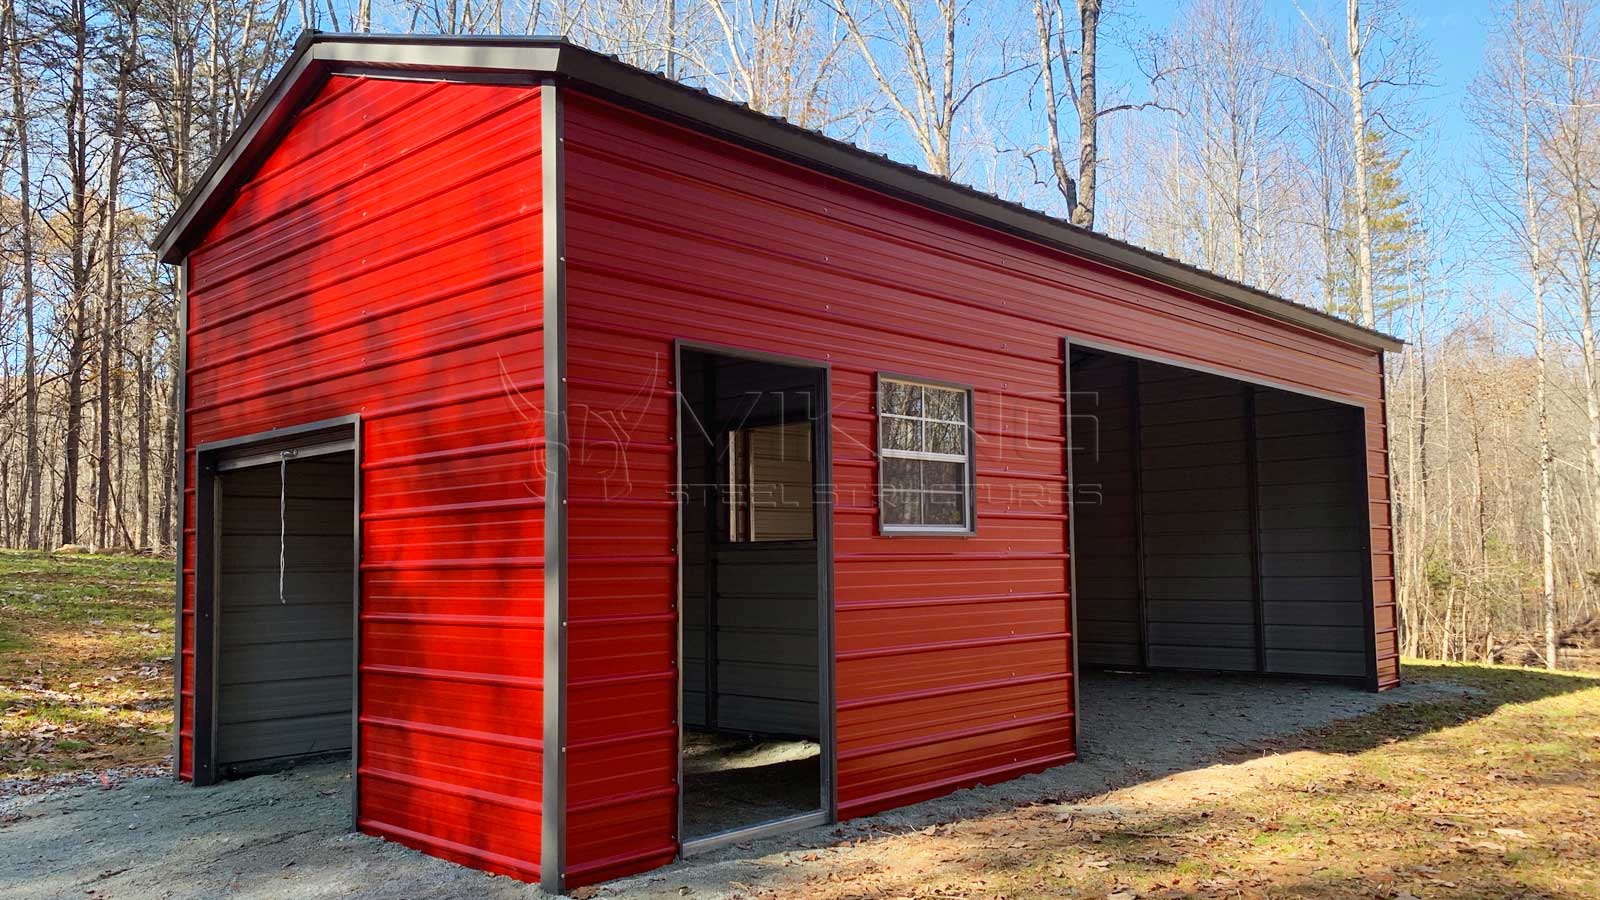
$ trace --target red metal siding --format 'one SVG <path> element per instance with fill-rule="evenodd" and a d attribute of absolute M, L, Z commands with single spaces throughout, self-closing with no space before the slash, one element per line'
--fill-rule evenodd
<path fill-rule="evenodd" d="M 810 358 L 831 365 L 835 515 L 839 813 L 848 818 L 1053 765 L 1073 758 L 1060 339 L 1064 336 L 1338 396 L 1366 409 L 1373 490 L 1374 577 L 1379 622 L 1393 618 L 1381 369 L 1377 354 L 938 214 L 567 91 L 565 108 L 569 358 L 573 429 L 572 496 L 569 877 L 577 884 L 654 866 L 670 857 L 675 839 L 673 732 L 675 724 L 672 338 L 684 338 Z M 876 527 L 873 377 L 880 370 L 973 383 L 977 391 L 979 532 L 972 538 L 884 538 Z M 1380 637 L 1380 682 L 1393 684 L 1396 661 Z M 605 648 L 601 658 L 586 658 L 584 647 Z"/>
<path fill-rule="evenodd" d="M 894 806 L 963 785 L 1039 769 L 1072 759 L 1060 335 L 987 307 L 971 295 L 970 246 L 937 246 L 943 235 L 918 235 L 878 198 L 568 92 L 565 110 L 570 415 L 575 439 L 571 465 L 569 879 L 582 884 L 669 860 L 675 849 L 675 616 L 673 339 L 679 337 L 802 357 L 829 364 L 833 410 L 840 798 L 846 817 Z M 874 482 L 874 378 L 879 369 L 975 384 L 979 441 L 979 534 L 969 538 L 879 537 Z M 605 648 L 604 657 L 585 659 L 585 647 Z"/>
<path fill-rule="evenodd" d="M 193 771 L 193 450 L 203 443 L 356 412 L 363 416 L 360 709 L 360 829 L 457 861 L 527 879 L 538 878 L 541 797 L 543 645 L 543 439 L 540 109 L 538 88 L 334 77 L 322 88 L 189 258 L 186 536 L 181 772 Z"/>
<path fill-rule="evenodd" d="M 1366 420 L 1366 443 L 1369 491 L 1374 614 L 1378 688 L 1385 691 L 1399 685 L 1398 618 L 1394 553 L 1388 431 L 1385 405 L 1387 388 L 1383 358 L 1378 356 L 1378 399 L 1364 403 Z"/>

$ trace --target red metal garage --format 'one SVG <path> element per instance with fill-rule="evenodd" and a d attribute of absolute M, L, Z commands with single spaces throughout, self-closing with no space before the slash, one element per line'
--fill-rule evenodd
<path fill-rule="evenodd" d="M 449 859 L 561 888 L 643 870 L 729 838 L 863 815 L 1073 760 L 1076 669 L 1081 664 L 1346 677 L 1375 690 L 1398 683 L 1382 355 L 1396 340 L 863 152 L 556 40 L 310 35 L 159 240 L 184 281 L 184 543 L 180 558 L 177 774 L 200 785 L 317 755 L 353 756 L 356 827 Z M 765 805 L 759 822 L 727 818 L 754 790 Z"/>

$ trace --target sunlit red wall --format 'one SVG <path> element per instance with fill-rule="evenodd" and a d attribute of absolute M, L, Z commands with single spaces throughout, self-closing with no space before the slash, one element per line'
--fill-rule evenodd
<path fill-rule="evenodd" d="M 539 89 L 533 87 L 435 83 L 336 76 L 299 113 L 287 134 L 190 256 L 186 458 L 181 773 L 193 774 L 194 448 L 203 443 L 354 413 L 363 416 L 360 710 L 360 829 L 464 863 L 529 879 L 538 877 L 541 786 L 544 468 Z"/>
<path fill-rule="evenodd" d="M 1070 336 L 1347 398 L 1367 410 L 1381 682 L 1397 680 L 1380 361 L 1371 352 L 999 234 L 564 89 L 571 469 L 568 866 L 571 883 L 598 881 L 668 862 L 676 848 L 676 644 L 672 340 L 682 338 L 807 358 L 831 366 L 836 585 L 838 813 L 846 819 L 1051 766 L 1074 758 L 1065 484 L 1062 337 Z M 877 527 L 873 378 L 880 371 L 969 383 L 976 389 L 978 529 L 974 537 L 883 537 Z"/>

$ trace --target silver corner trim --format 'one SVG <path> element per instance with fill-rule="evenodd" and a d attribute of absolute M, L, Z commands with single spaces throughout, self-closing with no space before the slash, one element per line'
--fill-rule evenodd
<path fill-rule="evenodd" d="M 187 452 L 187 381 L 188 369 L 187 336 L 189 313 L 188 284 L 188 261 L 185 257 L 178 265 L 176 274 L 177 308 L 177 363 L 178 367 L 175 472 L 175 511 L 176 527 L 173 535 L 175 566 L 175 624 L 173 658 L 174 717 L 172 739 L 172 777 L 181 780 L 182 760 L 183 663 L 184 633 L 183 625 L 185 549 L 188 506 L 186 498 Z"/>
<path fill-rule="evenodd" d="M 567 515 L 568 467 L 566 405 L 566 347 L 564 197 L 561 94 L 556 84 L 547 80 L 541 87 L 541 184 L 544 273 L 543 292 L 543 344 L 545 453 L 546 457 L 545 504 L 543 755 L 540 866 L 541 885 L 548 893 L 560 894 L 565 888 L 566 845 L 566 692 L 568 668 L 567 645 Z"/>
<path fill-rule="evenodd" d="M 1081 677 L 1079 627 L 1078 623 L 1079 599 L 1077 587 L 1076 528 L 1076 473 L 1074 465 L 1074 441 L 1071 366 L 1073 343 L 1071 337 L 1062 338 L 1062 410 L 1065 442 L 1064 453 L 1067 482 L 1064 509 L 1067 516 L 1066 540 L 1067 546 L 1068 625 L 1070 632 L 1071 674 L 1072 679 L 1071 696 L 1072 713 L 1073 753 L 1081 760 L 1080 722 L 1081 710 Z"/>

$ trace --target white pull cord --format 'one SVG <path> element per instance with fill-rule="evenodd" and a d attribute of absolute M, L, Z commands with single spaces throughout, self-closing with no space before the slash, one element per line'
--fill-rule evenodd
<path fill-rule="evenodd" d="M 278 588 L 279 592 L 280 604 L 286 604 L 285 590 L 286 548 L 286 485 L 287 465 L 289 454 L 285 453 L 280 462 L 280 543 Z"/>

